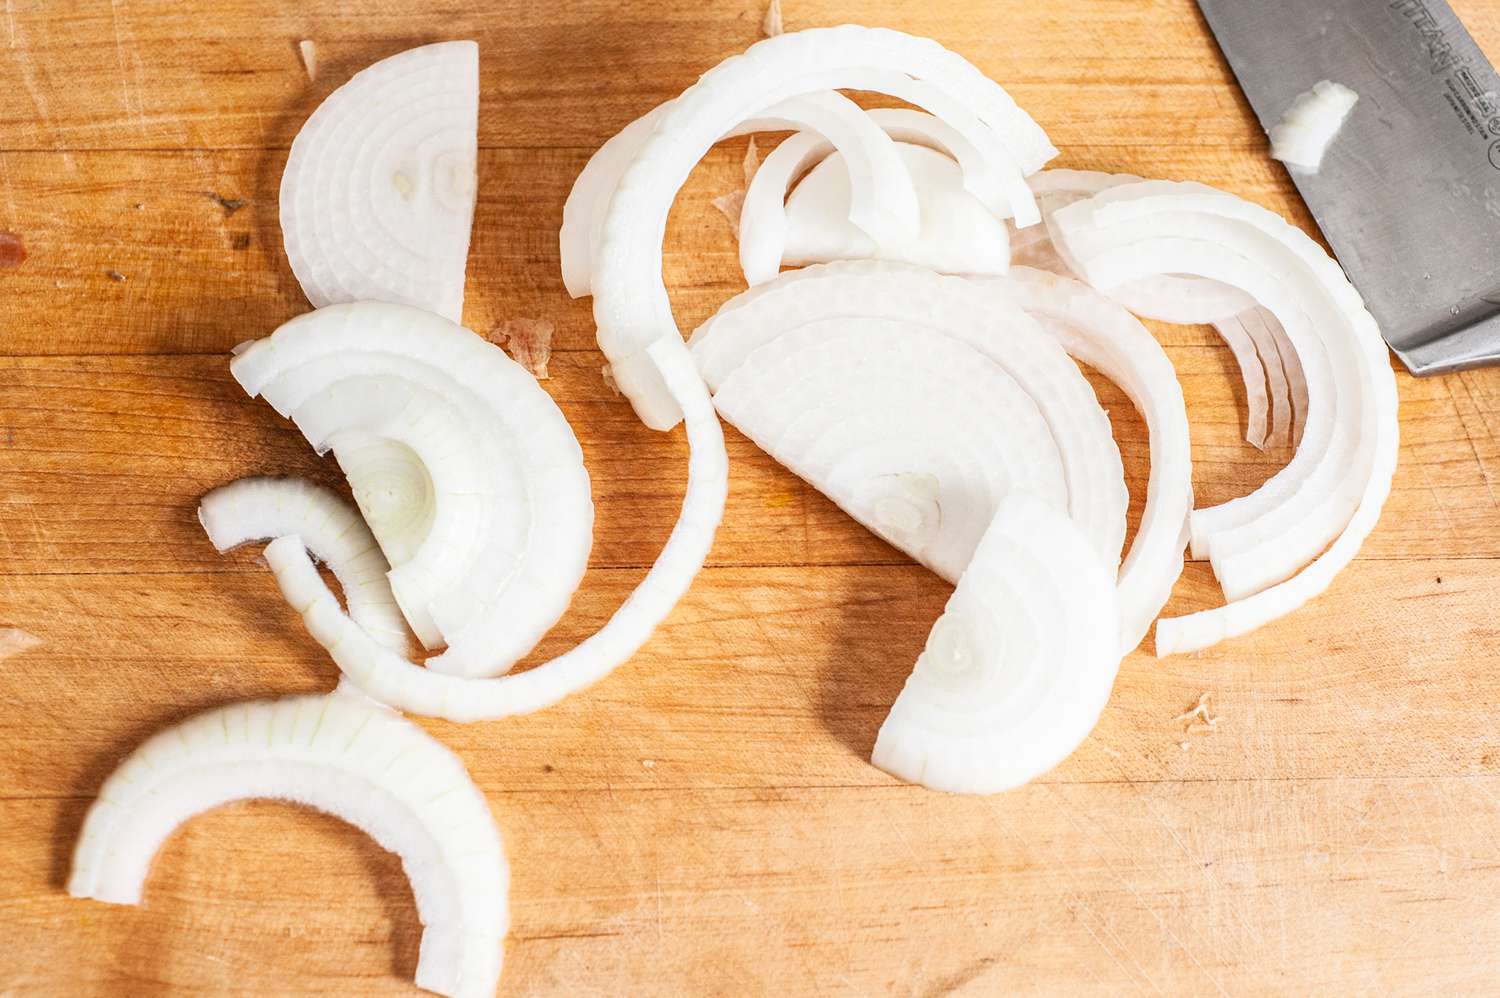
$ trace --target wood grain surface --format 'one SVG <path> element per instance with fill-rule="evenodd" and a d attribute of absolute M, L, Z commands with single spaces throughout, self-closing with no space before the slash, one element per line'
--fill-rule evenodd
<path fill-rule="evenodd" d="M 730 504 L 708 568 L 644 651 L 598 686 L 536 716 L 468 726 L 423 722 L 463 756 L 506 837 L 514 878 L 505 995 L 990 995 L 1016 993 L 1496 993 L 1500 988 L 1500 675 L 1495 667 L 1500 610 L 1500 371 L 1418 381 L 1399 375 L 1403 439 L 1394 493 L 1360 558 L 1325 595 L 1287 620 L 1204 653 L 1163 660 L 1131 654 L 1097 732 L 1068 762 L 1029 787 L 990 799 L 957 799 L 898 784 L 866 763 L 875 733 L 948 593 L 946 586 L 873 538 L 732 431 Z M 648 566 L 671 526 L 685 473 L 682 436 L 651 434 L 600 384 L 588 304 L 567 299 L 559 278 L 555 234 L 571 178 L 606 136 L 757 36 L 760 0 L 608 2 L 5 0 L 0 25 L 0 230 L 23 238 L 27 260 L 0 272 L 0 619 L 43 642 L 0 666 L 0 995 L 409 994 L 420 927 L 397 860 L 336 820 L 276 803 L 234 805 L 193 820 L 163 848 L 139 909 L 68 899 L 61 887 L 82 815 L 110 767 L 151 731 L 217 703 L 330 688 L 337 672 L 284 606 L 254 552 L 216 556 L 193 517 L 201 492 L 245 473 L 333 474 L 267 406 L 246 400 L 227 375 L 226 350 L 307 308 L 280 249 L 275 193 L 291 136 L 320 99 L 361 66 L 419 42 L 470 36 L 481 44 L 480 190 L 465 321 L 485 334 L 510 317 L 547 317 L 559 327 L 551 390 L 582 440 L 599 511 L 592 565 L 571 612 L 537 654 L 563 649 L 602 622 Z M 1190 0 L 1055 0 L 1035 3 L 785 0 L 790 29 L 858 20 L 937 37 L 1005 85 L 1063 150 L 1058 164 L 1208 181 L 1310 224 Z M 1204 329 L 1159 327 L 1190 400 L 1197 494 L 1208 503 L 1246 492 L 1287 458 L 1245 447 L 1230 355 Z M 708 202 L 736 184 L 742 143 L 710 153 L 677 203 L 665 260 L 680 322 L 694 325 L 739 288 L 730 231 Z M 1144 428 L 1118 389 L 1097 379 L 1137 493 L 1146 473 Z M 1500 57 L 1500 1 L 1452 0 L 1481 45 Z M 1219 599 L 1206 565 L 1189 564 L 1169 610 L 1207 607 Z M 1222 719 L 1214 733 L 1187 735 L 1171 720 L 1209 691 Z M 321 70 L 310 83 L 297 56 L 298 40 L 316 40 Z"/>

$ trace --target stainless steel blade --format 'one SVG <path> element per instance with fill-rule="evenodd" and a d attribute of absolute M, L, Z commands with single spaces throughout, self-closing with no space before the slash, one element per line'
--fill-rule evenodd
<path fill-rule="evenodd" d="M 1360 99 L 1314 175 L 1291 168 L 1291 175 L 1339 260 L 1376 318 L 1388 343 L 1414 374 L 1429 374 L 1500 361 L 1500 78 L 1444 0 L 1197 0 L 1263 128 L 1274 126 L 1297 95 L 1325 78 L 1353 88 Z"/>

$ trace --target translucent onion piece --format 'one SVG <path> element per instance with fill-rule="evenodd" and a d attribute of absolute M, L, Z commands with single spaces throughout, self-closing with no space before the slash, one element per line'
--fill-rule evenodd
<path fill-rule="evenodd" d="M 718 392 L 733 372 L 759 348 L 812 322 L 835 323 L 854 331 L 876 319 L 914 326 L 913 337 L 933 332 L 962 343 L 1006 373 L 1036 403 L 1063 463 L 1068 510 L 1109 567 L 1119 564 L 1128 502 L 1120 459 L 1106 417 L 1088 383 L 1061 347 L 1015 304 L 964 280 L 891 261 L 848 261 L 796 270 L 735 297 L 693 334 L 690 342 L 699 368 L 711 388 Z M 953 561 L 932 567 L 952 582 L 965 563 L 972 546 Z M 970 543 L 976 543 L 994 510 L 986 508 L 979 522 L 964 524 Z M 855 364 L 866 349 L 856 340 L 839 364 Z M 970 432 L 967 423 L 949 429 L 945 435 L 963 437 Z M 888 536 L 901 549 L 931 565 L 914 548 Z M 767 400 L 751 401 L 753 415 L 772 404 Z M 764 427 L 756 433 L 741 425 L 752 438 L 770 437 Z M 827 481 L 808 476 L 810 483 L 826 492 Z M 849 512 L 870 525 L 859 511 Z"/>
<path fill-rule="evenodd" d="M 823 154 L 839 148 L 854 165 L 850 221 L 885 242 L 901 242 L 915 237 L 919 226 L 919 210 L 912 184 L 890 138 L 857 104 L 837 92 L 825 90 L 796 95 L 763 107 L 746 119 L 728 123 L 720 139 L 763 131 L 790 131 L 816 136 Z M 559 239 L 564 285 L 574 298 L 592 293 L 592 265 L 607 208 L 624 172 L 652 134 L 670 104 L 662 104 L 628 126 L 605 143 L 591 158 L 573 185 L 565 205 Z M 778 207 L 785 194 L 785 184 L 777 196 Z"/>
<path fill-rule="evenodd" d="M 1283 447 L 1290 443 L 1293 417 L 1291 390 L 1277 340 L 1271 331 L 1276 319 L 1265 310 L 1258 307 L 1239 313 L 1233 320 L 1221 320 L 1221 324 L 1228 321 L 1235 321 L 1250 339 L 1264 373 L 1265 383 L 1269 398 L 1269 416 L 1261 446 Z"/>
<path fill-rule="evenodd" d="M 884 245 L 851 224 L 849 171 L 842 156 L 835 152 L 811 171 L 794 190 L 784 209 L 778 203 L 773 210 L 786 215 L 786 249 L 779 263 L 794 266 L 873 257 L 905 261 L 946 274 L 1003 274 L 1009 266 L 1009 243 L 1005 225 L 963 189 L 960 165 L 944 155 L 921 146 L 902 143 L 897 146 L 915 187 L 921 211 L 921 232 L 915 237 Z M 742 212 L 741 237 L 757 222 Z M 756 283 L 747 272 L 747 283 Z"/>
<path fill-rule="evenodd" d="M 292 320 L 236 356 L 230 368 L 247 392 L 264 397 L 280 413 L 292 416 L 313 446 L 333 448 L 373 526 L 391 513 L 369 511 L 375 493 L 425 503 L 431 491 L 431 518 L 419 545 L 391 569 L 392 590 L 415 631 L 432 647 L 423 622 L 447 642 L 448 650 L 427 662 L 432 669 L 464 675 L 497 674 L 525 655 L 564 611 L 585 570 L 591 542 L 593 511 L 581 450 L 561 411 L 533 377 L 496 347 L 463 327 L 411 307 L 370 302 L 328 307 Z M 367 457 L 371 439 L 406 449 L 404 460 L 420 468 L 381 473 L 385 464 Z"/>
<path fill-rule="evenodd" d="M 1117 187 L 1058 211 L 1053 220 L 1063 256 L 1093 284 L 1107 288 L 1153 273 L 1193 273 L 1241 288 L 1274 315 L 1300 358 L 1310 398 L 1303 437 L 1290 463 L 1251 495 L 1192 515 L 1193 546 L 1204 548 L 1230 601 L 1227 606 L 1160 623 L 1157 632 L 1157 654 L 1201 648 L 1274 620 L 1321 592 L 1354 556 L 1376 521 L 1389 490 L 1397 453 L 1397 403 L 1393 374 L 1378 328 L 1340 268 L 1308 236 L 1269 211 L 1235 197 L 1196 185 L 1150 182 Z"/>
<path fill-rule="evenodd" d="M 477 178 L 478 49 L 472 40 L 432 44 L 403 52 L 367 67 L 330 95 L 308 119 L 292 144 L 280 189 L 280 220 L 289 264 L 314 307 L 343 302 L 375 300 L 416 305 L 456 321 L 460 320 Z"/>
<path fill-rule="evenodd" d="M 1143 416 L 1149 435 L 1150 472 L 1140 525 L 1117 578 L 1122 654 L 1136 648 L 1167 601 L 1182 570 L 1188 518 L 1193 505 L 1189 427 L 1182 389 L 1170 360 L 1152 335 L 1123 307 L 1086 285 L 1071 278 L 1025 267 L 1013 267 L 1006 279 L 974 282 L 997 291 L 1020 305 L 1074 357 L 1092 367 L 1119 385 Z"/>
<path fill-rule="evenodd" d="M 870 70 L 906 74 L 963 108 L 996 133 L 1022 174 L 1034 171 L 1056 152 L 1037 126 L 1004 91 L 965 60 L 931 41 L 883 29 L 847 25 L 785 34 L 756 43 L 742 55 L 723 61 L 667 106 L 659 123 L 623 174 L 609 205 L 593 266 L 594 305 L 600 345 L 609 360 L 616 383 L 646 424 L 664 430 L 680 418 L 654 366 L 642 352 L 661 337 L 678 334 L 661 274 L 662 238 L 670 205 L 696 162 L 724 130 L 775 100 L 824 89 L 866 85 Z"/>
<path fill-rule="evenodd" d="M 1270 380 L 1256 343 L 1243 318 L 1254 314 L 1254 309 L 1214 322 L 1214 329 L 1229 349 L 1238 369 L 1246 396 L 1247 416 L 1245 440 L 1254 447 L 1264 449 L 1277 416 L 1285 418 L 1286 412 L 1275 412 L 1273 399 L 1279 397 L 1284 407 L 1287 397 L 1283 380 L 1279 394 Z"/>
<path fill-rule="evenodd" d="M 301 479 L 254 477 L 239 480 L 208 492 L 199 503 L 198 518 L 208 537 L 220 553 L 250 542 L 290 535 L 300 536 L 311 554 L 329 567 L 340 584 L 350 616 L 382 643 L 404 653 L 408 644 L 406 627 L 386 579 L 388 563 L 357 511 L 330 490 Z"/>
<path fill-rule="evenodd" d="M 719 414 L 794 473 L 807 480 L 862 524 L 946 578 L 955 579 L 963 570 L 1004 495 L 1032 494 L 1065 512 L 1069 495 L 1057 446 L 1034 400 L 999 366 L 968 345 L 933 328 L 905 322 L 862 318 L 810 321 L 756 348 L 716 386 L 714 402 Z"/>
<path fill-rule="evenodd" d="M 1109 697 L 1120 661 L 1116 599 L 1112 578 L 1071 521 L 1033 498 L 1017 496 L 1002 502 L 878 735 L 871 759 L 874 765 L 906 781 L 953 793 L 986 794 L 1014 788 L 1039 776 L 1069 756 L 1093 729 Z"/>
<path fill-rule="evenodd" d="M 639 649 L 684 593 L 706 557 L 723 510 L 727 489 L 727 459 L 718 420 L 689 354 L 680 340 L 664 338 L 649 349 L 648 355 L 684 412 L 690 455 L 688 482 L 681 513 L 664 549 L 644 579 L 600 631 L 565 654 L 525 672 L 496 678 L 469 678 L 425 669 L 384 647 L 343 613 L 296 538 L 273 540 L 264 553 L 288 601 L 302 615 L 312 637 L 324 646 L 347 678 L 372 698 L 405 711 L 457 721 L 472 721 L 532 712 L 550 705 L 605 676 Z"/>
<path fill-rule="evenodd" d="M 502 943 L 507 930 L 509 874 L 502 843 L 485 798 L 470 779 L 460 759 L 416 725 L 377 705 L 346 694 L 238 703 L 202 713 L 145 741 L 107 779 L 85 820 L 74 855 L 68 891 L 75 896 L 122 904 L 139 904 L 152 857 L 174 830 L 191 817 L 232 801 L 270 797 L 316 808 L 348 821 L 401 857 L 424 928 L 416 973 L 418 987 L 457 998 L 491 998 L 501 973 Z"/>
<path fill-rule="evenodd" d="M 1324 155 L 1358 100 L 1358 94 L 1350 88 L 1324 79 L 1295 98 L 1279 122 L 1268 130 L 1271 146 L 1271 157 L 1306 172 L 1317 173 Z"/>

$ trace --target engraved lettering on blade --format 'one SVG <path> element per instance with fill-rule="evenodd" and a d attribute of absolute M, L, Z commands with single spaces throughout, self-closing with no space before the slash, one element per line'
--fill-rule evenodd
<path fill-rule="evenodd" d="M 1445 71 L 1458 62 L 1451 43 L 1447 39 L 1441 27 L 1423 0 L 1391 0 L 1389 7 L 1405 17 L 1423 38 L 1431 64 L 1432 73 L 1436 75 Z"/>

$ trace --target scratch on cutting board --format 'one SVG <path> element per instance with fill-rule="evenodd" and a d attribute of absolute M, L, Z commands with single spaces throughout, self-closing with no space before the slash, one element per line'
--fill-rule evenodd
<path fill-rule="evenodd" d="M 0 628 L 0 661 L 23 653 L 39 646 L 43 643 L 42 639 L 19 628 L 13 627 Z"/>
<path fill-rule="evenodd" d="M 12 0 L 4 0 L 4 8 L 8 24 L 9 34 L 9 47 L 14 50 L 17 46 L 17 34 Z"/>

